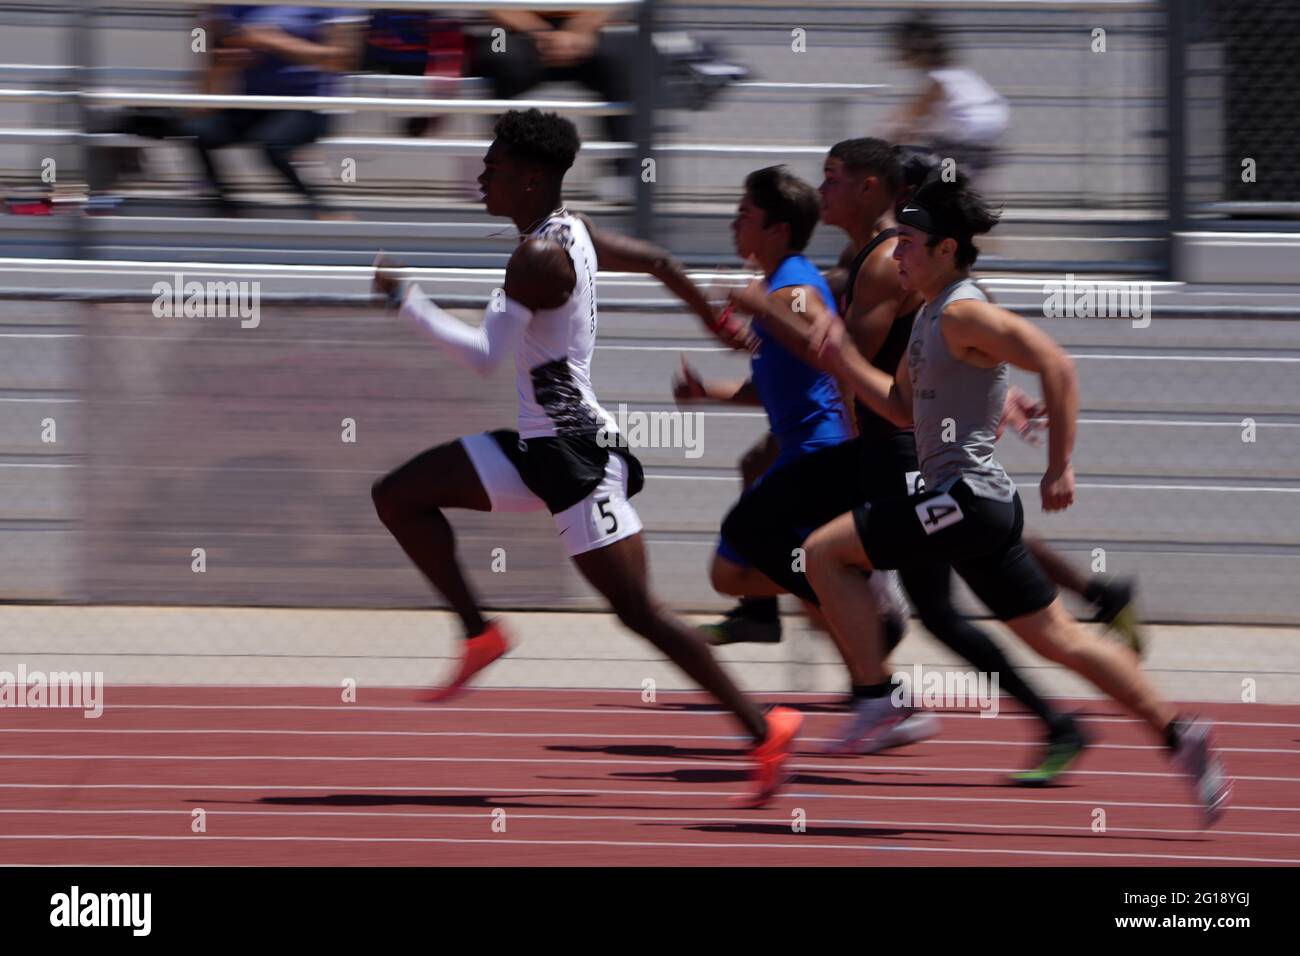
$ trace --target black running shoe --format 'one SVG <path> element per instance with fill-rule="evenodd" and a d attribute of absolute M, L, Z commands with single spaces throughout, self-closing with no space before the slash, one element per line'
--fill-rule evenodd
<path fill-rule="evenodd" d="M 1105 625 L 1107 631 L 1114 630 L 1121 641 L 1141 657 L 1145 649 L 1145 640 L 1135 606 L 1136 582 L 1130 578 L 1110 580 L 1103 587 L 1095 604 L 1098 609 L 1094 621 Z"/>
<path fill-rule="evenodd" d="M 718 623 L 700 626 L 700 630 L 705 633 L 710 644 L 717 646 L 741 643 L 779 643 L 783 634 L 779 616 L 769 618 L 755 616 L 743 602 L 727 613 L 723 620 Z"/>

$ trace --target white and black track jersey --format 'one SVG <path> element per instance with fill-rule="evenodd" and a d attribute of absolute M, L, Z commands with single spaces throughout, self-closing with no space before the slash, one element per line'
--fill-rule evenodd
<path fill-rule="evenodd" d="M 559 243 L 569 254 L 575 274 L 575 287 L 569 299 L 559 308 L 534 311 L 516 353 L 516 382 L 519 405 L 516 430 L 490 433 L 530 489 L 556 515 L 587 497 L 605 477 L 609 453 L 619 454 L 628 463 L 628 498 L 640 491 L 645 480 L 640 463 L 623 445 L 614 421 L 597 402 L 591 384 L 591 367 L 597 328 L 596 280 L 597 258 L 593 242 L 582 220 L 562 209 L 551 215 L 525 238 L 543 238 Z M 603 428 L 605 441 L 598 439 Z"/>
<path fill-rule="evenodd" d="M 527 238 L 545 238 L 560 244 L 570 256 L 576 278 L 574 290 L 568 301 L 558 308 L 535 311 L 516 354 L 516 380 L 519 402 L 517 429 L 523 439 L 593 432 L 606 425 L 613 431 L 613 422 L 597 402 L 591 386 L 591 364 L 597 328 L 596 282 L 597 258 L 591 238 L 582 220 L 562 209 L 544 220 Z"/>

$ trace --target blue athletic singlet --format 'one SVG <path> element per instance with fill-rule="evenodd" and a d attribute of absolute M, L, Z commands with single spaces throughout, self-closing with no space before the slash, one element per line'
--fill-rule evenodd
<path fill-rule="evenodd" d="M 809 449 L 838 443 L 851 437 L 843 402 L 836 382 L 829 374 L 819 371 L 795 356 L 756 322 L 753 329 L 762 344 L 750 363 L 752 382 L 769 420 L 770 429 L 785 457 L 801 448 Z M 767 282 L 769 292 L 792 286 L 808 286 L 816 290 L 825 308 L 835 312 L 836 308 L 830 289 L 814 265 L 804 255 L 792 254 L 783 260 Z"/>

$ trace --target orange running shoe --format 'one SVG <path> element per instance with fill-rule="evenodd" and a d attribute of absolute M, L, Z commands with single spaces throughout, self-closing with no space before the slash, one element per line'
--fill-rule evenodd
<path fill-rule="evenodd" d="M 788 779 L 789 775 L 786 766 L 792 744 L 803 722 L 801 714 L 791 708 L 776 706 L 766 713 L 767 737 L 750 753 L 755 766 L 751 776 L 754 783 L 754 790 L 751 796 L 741 799 L 741 805 L 750 808 L 759 808 L 765 805 Z"/>
<path fill-rule="evenodd" d="M 457 673 L 449 684 L 417 695 L 419 700 L 436 703 L 445 702 L 459 694 L 476 674 L 505 654 L 510 647 L 498 620 L 489 621 L 483 632 L 465 641 L 465 651 Z"/>

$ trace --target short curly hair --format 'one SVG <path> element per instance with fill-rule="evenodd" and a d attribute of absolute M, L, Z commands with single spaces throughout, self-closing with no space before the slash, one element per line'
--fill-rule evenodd
<path fill-rule="evenodd" d="M 900 187 L 901 173 L 900 159 L 895 147 L 878 138 L 862 137 L 838 142 L 830 149 L 828 157 L 839 159 L 845 169 L 852 173 L 863 173 L 876 176 L 891 195 L 896 194 Z"/>
<path fill-rule="evenodd" d="M 504 113 L 497 119 L 493 130 L 495 139 L 502 144 L 513 158 L 547 168 L 561 175 L 572 166 L 581 144 L 576 128 L 572 121 L 555 113 L 543 113 L 534 107 L 525 111 L 513 110 Z"/>

